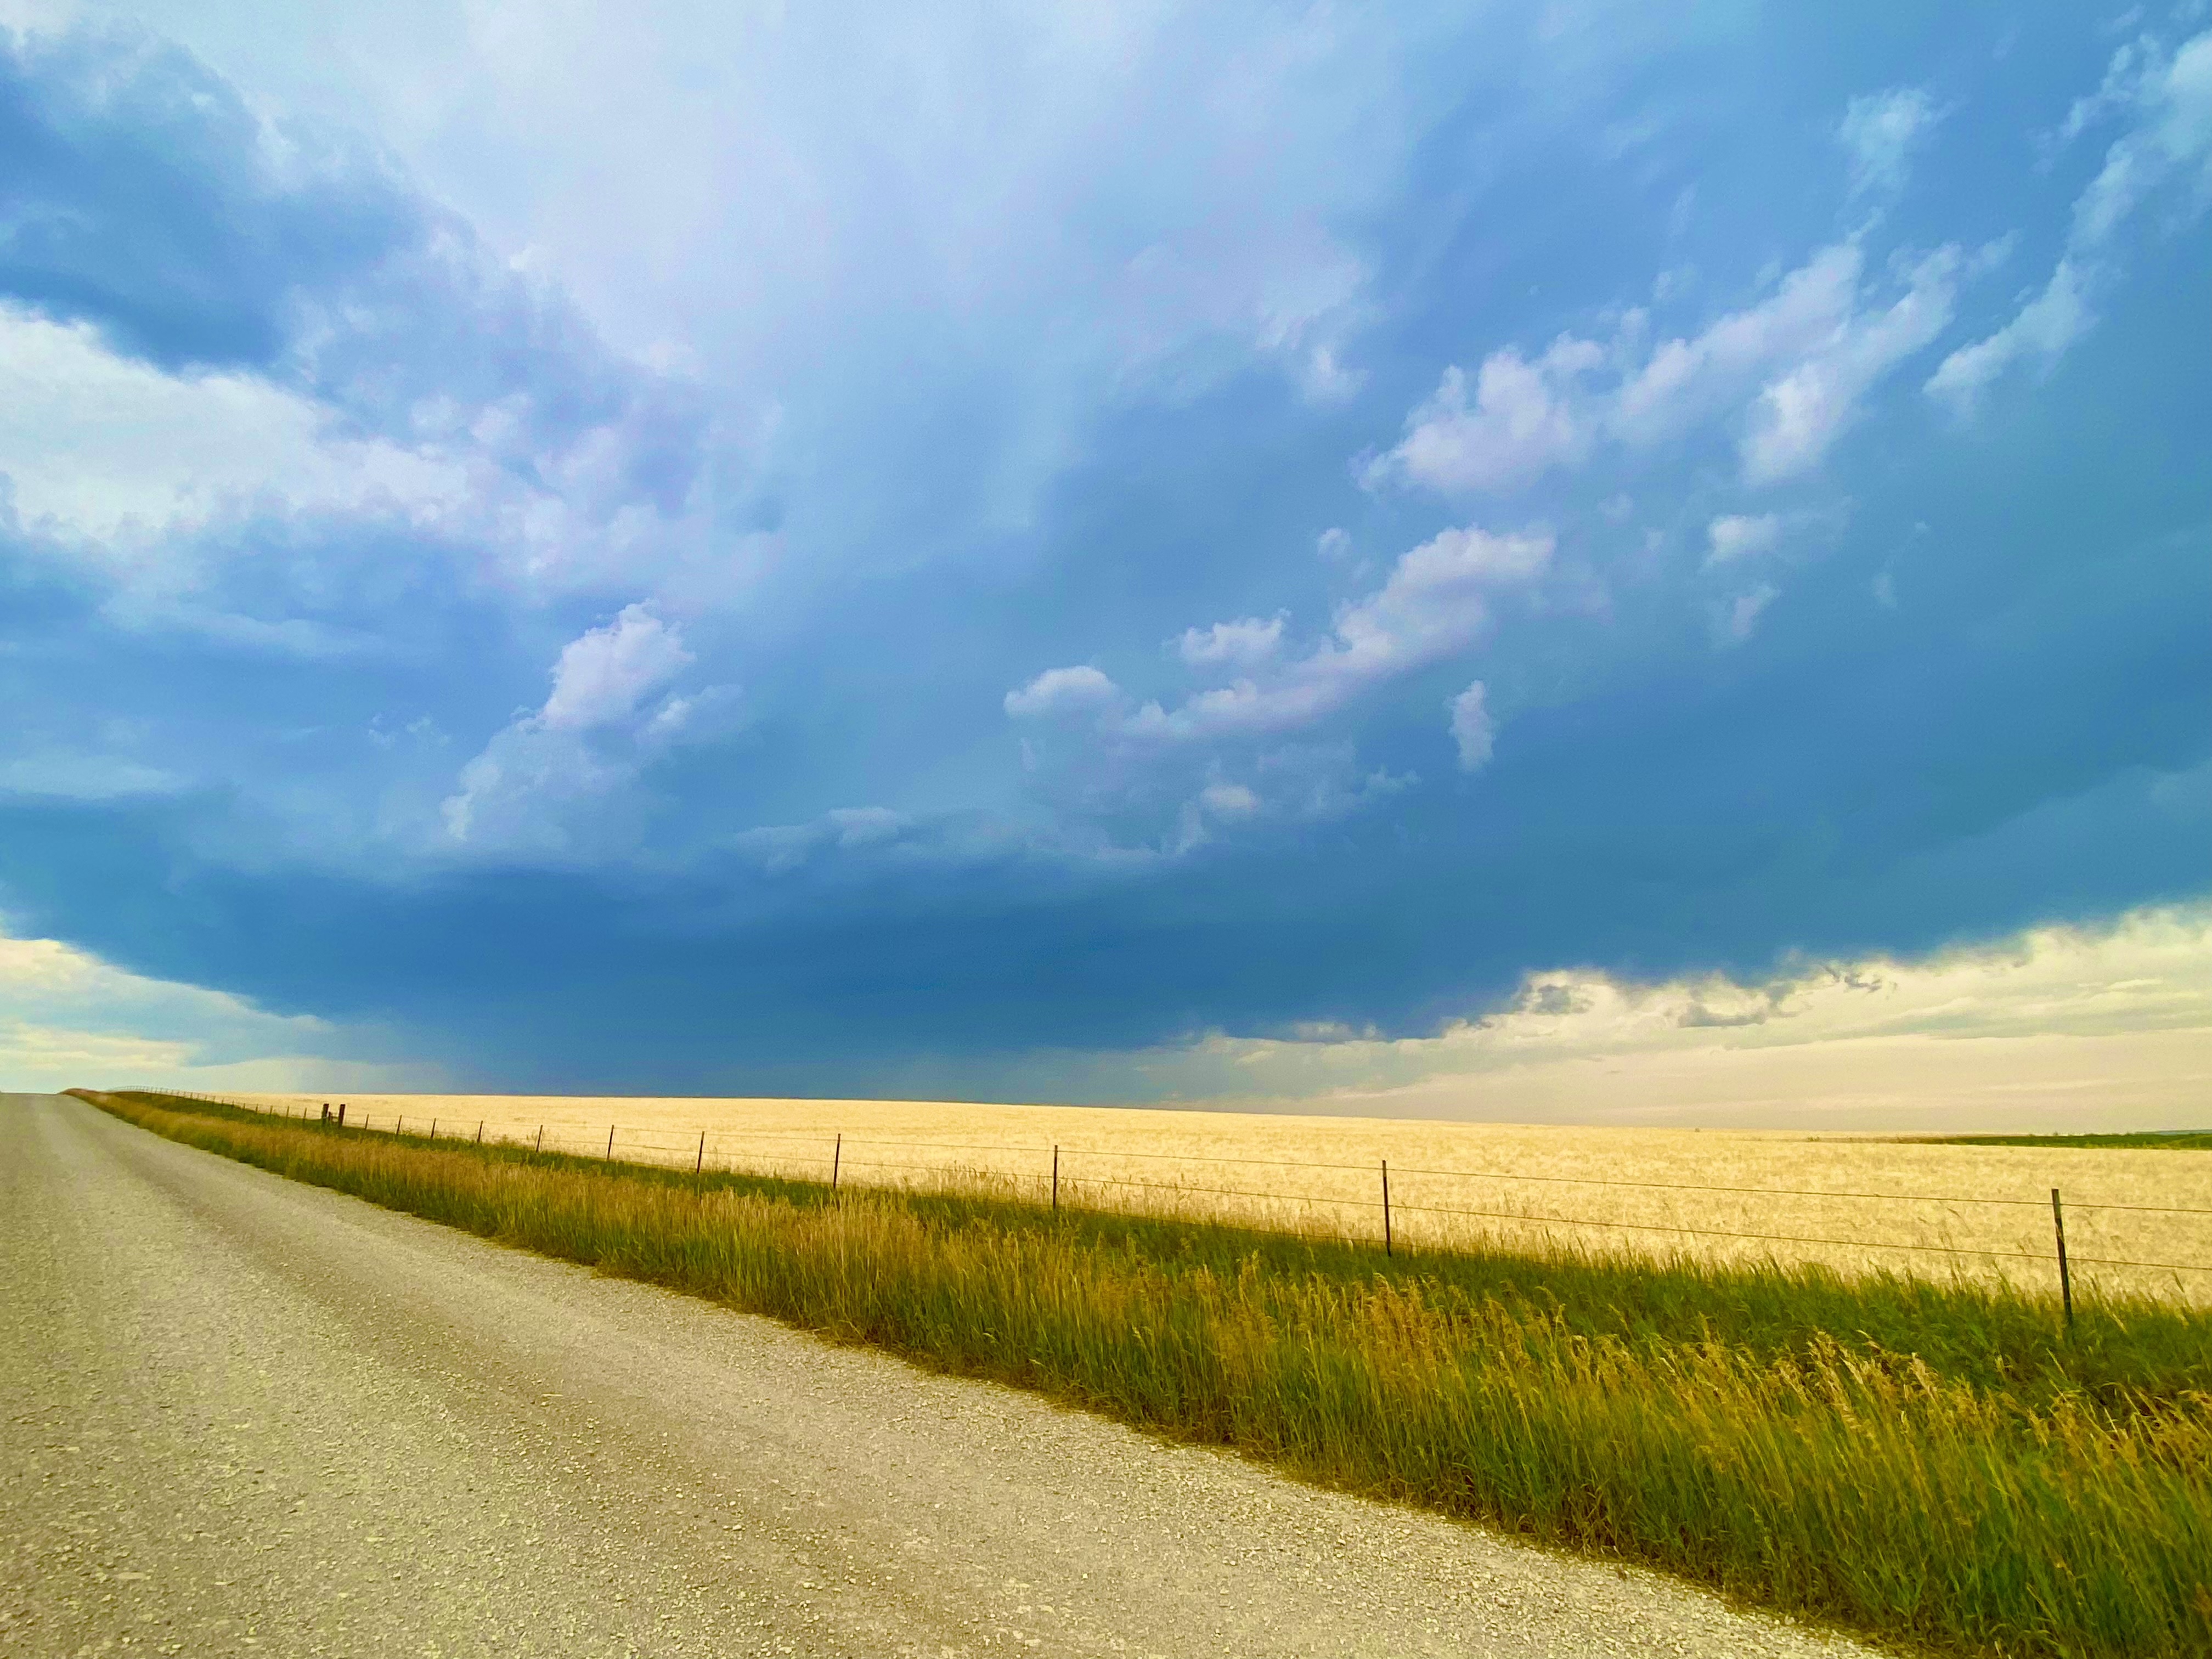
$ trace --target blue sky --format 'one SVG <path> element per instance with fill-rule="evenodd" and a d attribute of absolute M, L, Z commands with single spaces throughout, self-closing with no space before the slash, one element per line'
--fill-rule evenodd
<path fill-rule="evenodd" d="M 46 5 L 0 12 L 0 926 L 116 986 L 175 988 L 158 1017 L 138 991 L 15 1015 L 217 1067 L 269 1053 L 483 1088 L 1156 1097 L 1221 1089 L 1159 1062 L 1236 1043 L 1414 1041 L 1528 1001 L 1535 975 L 1771 985 L 1816 962 L 1923 958 L 2054 925 L 2097 931 L 2212 892 L 2212 15 L 2177 8 L 1898 7 L 1878 17 L 1756 5 L 1310 8 L 714 7 Z"/>

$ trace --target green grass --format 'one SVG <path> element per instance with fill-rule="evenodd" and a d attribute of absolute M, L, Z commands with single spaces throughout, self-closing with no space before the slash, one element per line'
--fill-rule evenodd
<path fill-rule="evenodd" d="M 942 1370 L 1021 1385 L 1161 1433 L 1231 1447 L 1321 1483 L 1424 1505 L 1540 1540 L 1643 1561 L 1753 1601 L 1913 1647 L 1984 1655 L 2124 1656 L 2212 1651 L 2212 1319 L 2190 1309 L 2136 1300 L 2088 1304 L 2068 1335 L 2051 1302 L 1970 1282 L 1843 1279 L 1817 1269 L 1720 1270 L 1683 1261 L 1654 1266 L 1571 1254 L 1466 1254 L 1387 1260 L 1370 1247 L 971 1197 L 830 1193 L 819 1184 L 654 1168 L 332 1128 L 152 1096 L 87 1096 L 118 1115 L 177 1139 L 512 1243 L 904 1354 Z"/>
<path fill-rule="evenodd" d="M 2172 1149 L 2212 1151 L 2212 1130 L 2172 1130 L 2099 1133 L 2024 1135 L 1985 1134 L 1914 1138 L 1939 1144 L 2009 1146 L 2051 1147 Z"/>

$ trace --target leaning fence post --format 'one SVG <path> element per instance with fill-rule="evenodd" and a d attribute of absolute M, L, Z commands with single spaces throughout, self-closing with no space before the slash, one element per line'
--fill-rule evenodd
<path fill-rule="evenodd" d="M 1394 1255 L 1387 1158 L 1381 1161 L 1382 1215 L 1386 1256 Z"/>
<path fill-rule="evenodd" d="M 436 1139 L 437 1127 L 439 1120 L 434 1117 L 429 1133 L 429 1138 L 433 1140 Z"/>
<path fill-rule="evenodd" d="M 605 1156 L 605 1160 L 611 1163 L 617 1127 L 611 1125 Z"/>
<path fill-rule="evenodd" d="M 833 1163 L 831 1184 L 833 1194 L 837 1190 L 842 1158 L 842 1132 L 836 1135 L 833 1148 Z"/>
<path fill-rule="evenodd" d="M 1059 1207 L 1060 1170 L 1060 1147 L 1056 1143 L 1053 1148 L 1051 1191 L 1051 1204 L 1054 1212 L 1057 1213 Z"/>
<path fill-rule="evenodd" d="M 700 1138 L 697 1154 L 695 1159 L 695 1175 L 701 1173 L 703 1169 L 703 1152 L 706 1141 L 706 1132 L 702 1130 Z"/>
<path fill-rule="evenodd" d="M 2074 1318 L 2069 1267 L 2059 1188 L 2054 1187 L 2051 1194 L 2057 1245 L 2057 1257 L 2061 1283 L 2065 1322 L 2070 1329 Z"/>
<path fill-rule="evenodd" d="M 542 1153 L 544 1127 L 542 1123 L 537 1133 L 536 1146 L 536 1151 Z"/>
<path fill-rule="evenodd" d="M 480 1120 L 479 1126 L 475 1137 L 477 1145 L 482 1146 L 484 1122 Z"/>

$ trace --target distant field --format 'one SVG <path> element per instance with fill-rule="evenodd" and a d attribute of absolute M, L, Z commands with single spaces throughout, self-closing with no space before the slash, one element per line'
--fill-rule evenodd
<path fill-rule="evenodd" d="M 2177 1130 L 2106 1133 L 2020 1135 L 1967 1135 L 1936 1138 L 1936 1144 L 2110 1148 L 2128 1148 L 2212 1151 L 2212 1130 L 2183 1131 Z"/>
<path fill-rule="evenodd" d="M 1598 1253 L 1692 1256 L 1722 1264 L 1759 1261 L 2003 1280 L 2045 1294 L 2056 1287 L 2050 1189 L 2062 1188 L 2077 1292 L 2156 1295 L 2212 1304 L 2212 1272 L 2177 1272 L 2174 1266 L 2212 1265 L 2212 1162 L 2174 1158 L 2161 1146 L 2039 1140 L 1899 1140 L 1680 1129 L 1580 1128 L 1164 1110 L 910 1102 L 705 1098 L 348 1095 L 349 1121 L 487 1138 L 571 1152 L 604 1155 L 611 1127 L 617 1158 L 689 1167 L 703 1152 L 705 1166 L 819 1180 L 837 1163 L 840 1182 L 875 1187 L 981 1188 L 1028 1200 L 1048 1196 L 1056 1146 L 1063 1203 L 1227 1220 L 1341 1237 L 1381 1238 L 1382 1160 L 1389 1161 L 1393 1235 L 1402 1248 L 1533 1247 L 1569 1242 Z M 316 1110 L 325 1097 L 293 1094 L 230 1097 L 264 1109 Z"/>

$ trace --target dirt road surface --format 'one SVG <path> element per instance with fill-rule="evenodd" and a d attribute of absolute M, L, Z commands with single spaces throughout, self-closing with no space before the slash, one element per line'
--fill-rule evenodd
<path fill-rule="evenodd" d="M 1751 1615 L 1659 1577 L 1514 1545 L 1436 1517 L 1303 1487 L 1221 1452 L 1174 1446 L 994 1385 L 951 1379 L 689 1299 L 540 1259 L 167 1142 L 64 1097 L 0 1095 L 0 1650 L 20 1658 L 129 1652 L 380 1656 L 1845 1656 L 1861 1649 Z"/>

